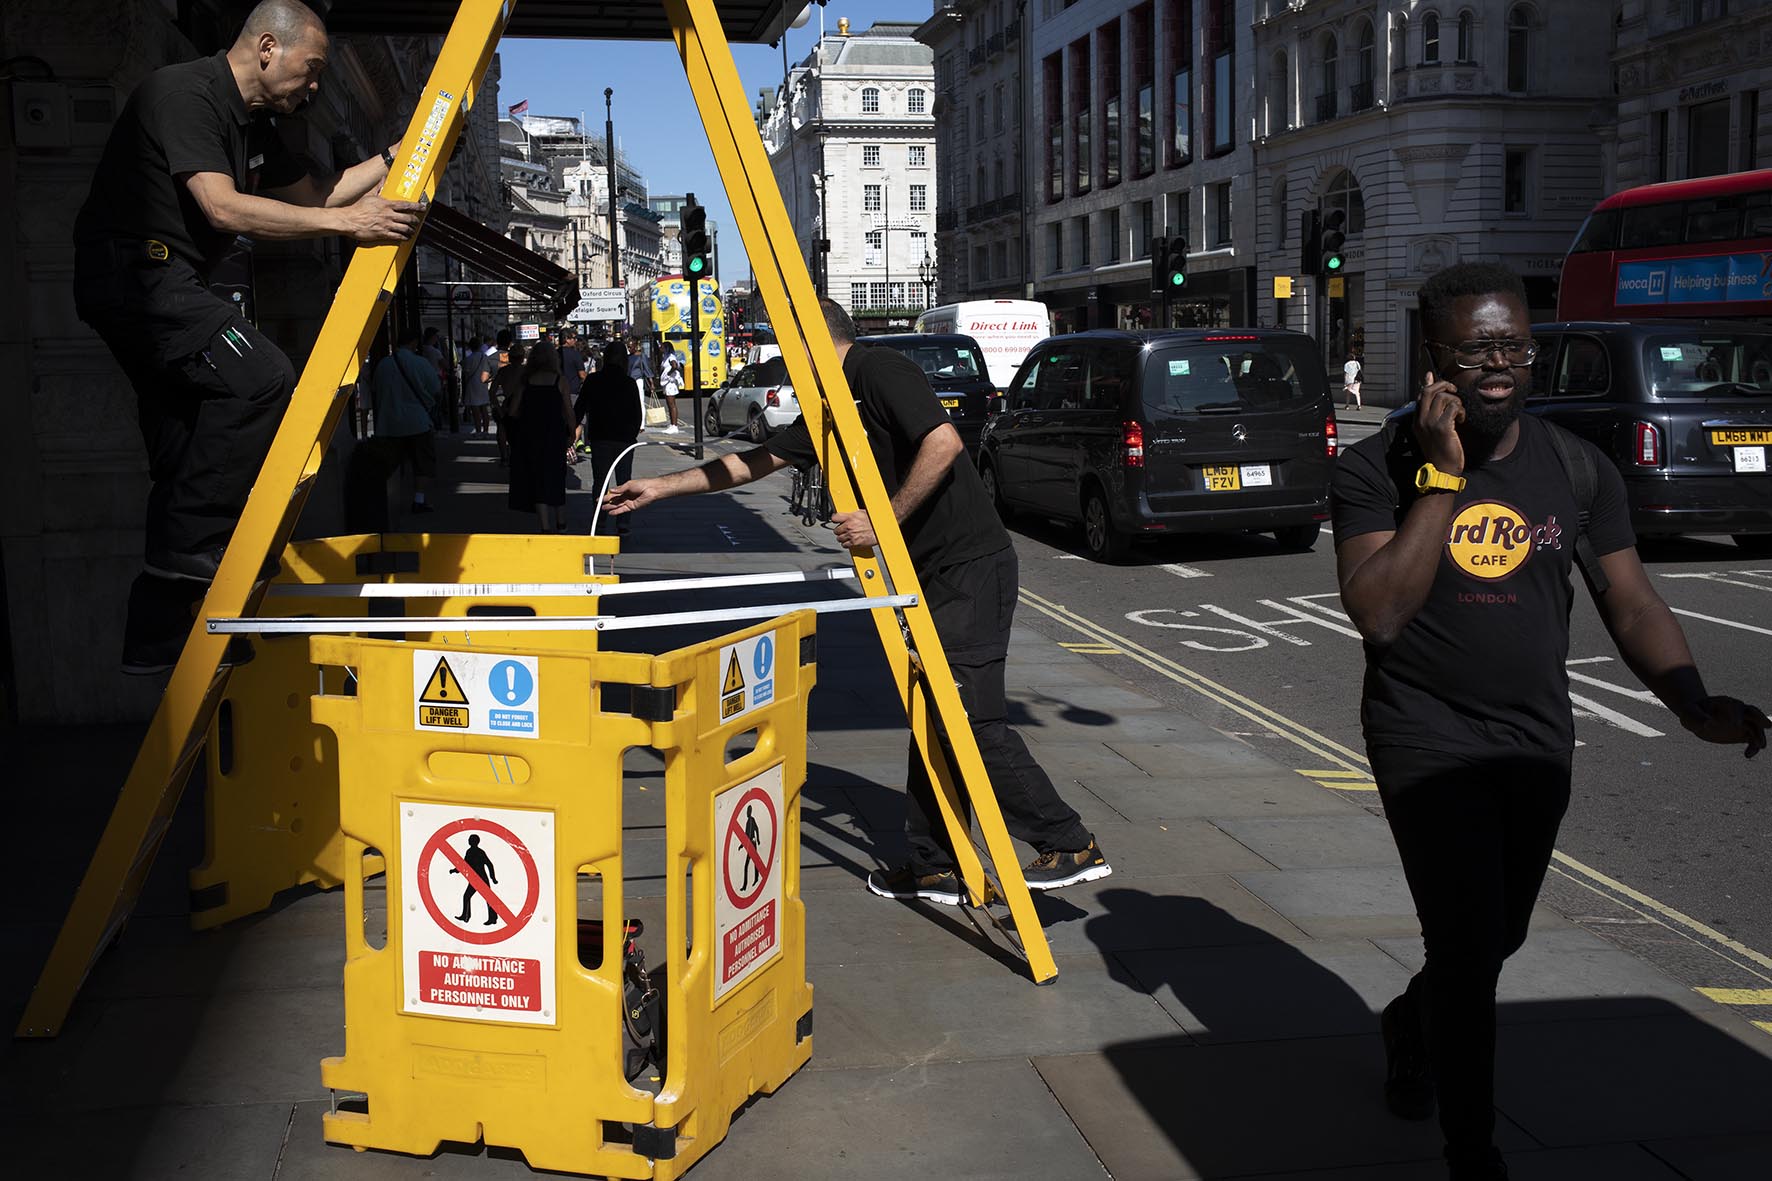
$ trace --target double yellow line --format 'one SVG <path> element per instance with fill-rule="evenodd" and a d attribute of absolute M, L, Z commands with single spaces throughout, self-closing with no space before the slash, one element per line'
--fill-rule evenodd
<path fill-rule="evenodd" d="M 1094 653 L 1110 648 L 1222 707 L 1278 734 L 1318 759 L 1322 769 L 1298 772 L 1326 787 L 1342 790 L 1373 790 L 1370 765 L 1364 755 L 1082 615 L 1025 588 L 1020 591 L 1021 602 L 1089 638 L 1087 644 L 1063 645 L 1076 651 Z M 1772 957 L 1749 947 L 1703 923 L 1557 850 L 1553 852 L 1553 870 L 1566 878 L 1690 939 L 1743 971 L 1772 983 Z"/>

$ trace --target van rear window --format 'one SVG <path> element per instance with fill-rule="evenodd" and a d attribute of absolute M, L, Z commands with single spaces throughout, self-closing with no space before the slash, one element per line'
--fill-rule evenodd
<path fill-rule="evenodd" d="M 952 342 L 903 344 L 880 341 L 878 345 L 899 351 L 919 366 L 930 380 L 977 378 L 981 376 L 978 357 L 973 348 Z"/>
<path fill-rule="evenodd" d="M 1322 367 L 1307 343 L 1283 338 L 1265 338 L 1255 343 L 1235 342 L 1164 344 L 1154 347 L 1147 362 L 1144 384 L 1144 406 L 1151 413 L 1186 414 L 1239 413 L 1302 410 L 1327 397 L 1327 386 Z"/>

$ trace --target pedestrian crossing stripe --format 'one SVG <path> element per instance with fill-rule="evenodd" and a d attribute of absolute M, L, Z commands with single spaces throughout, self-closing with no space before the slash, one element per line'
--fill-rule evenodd
<path fill-rule="evenodd" d="M 736 650 L 735 649 L 730 657 L 721 692 L 722 696 L 742 691 L 746 687 Z"/>
<path fill-rule="evenodd" d="M 469 703 L 464 689 L 445 658 L 440 657 L 420 696 L 420 702 L 437 705 L 462 706 Z"/>
<path fill-rule="evenodd" d="M 1359 771 L 1332 769 L 1295 769 L 1297 773 L 1311 779 L 1324 787 L 1347 791 L 1377 791 L 1376 783 L 1368 773 Z"/>

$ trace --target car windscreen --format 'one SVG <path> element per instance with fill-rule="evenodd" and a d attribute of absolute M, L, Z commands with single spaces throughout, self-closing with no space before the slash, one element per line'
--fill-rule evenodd
<path fill-rule="evenodd" d="M 786 363 L 782 358 L 776 357 L 760 363 L 750 373 L 749 388 L 781 385 L 788 380 Z"/>
<path fill-rule="evenodd" d="M 973 348 L 965 344 L 951 342 L 883 343 L 881 347 L 888 347 L 900 352 L 920 367 L 932 383 L 943 380 L 975 379 L 981 376 L 978 355 Z"/>
<path fill-rule="evenodd" d="M 1643 339 L 1643 359 L 1651 394 L 1658 397 L 1709 398 L 1772 397 L 1772 334 L 1728 329 L 1657 332 Z"/>
<path fill-rule="evenodd" d="M 1163 344 L 1154 347 L 1147 363 L 1144 385 L 1144 406 L 1152 413 L 1191 414 L 1278 412 L 1306 409 L 1328 396 L 1323 370 L 1307 342 L 1282 337 L 1256 340 L 1210 341 Z"/>

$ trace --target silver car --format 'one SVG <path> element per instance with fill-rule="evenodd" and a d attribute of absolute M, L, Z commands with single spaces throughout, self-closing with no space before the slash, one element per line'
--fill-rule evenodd
<path fill-rule="evenodd" d="M 771 434 L 792 424 L 801 414 L 797 398 L 789 382 L 785 363 L 779 356 L 742 369 L 711 397 L 704 413 L 704 429 L 708 435 L 722 435 L 742 429 L 751 441 L 761 443 Z"/>

